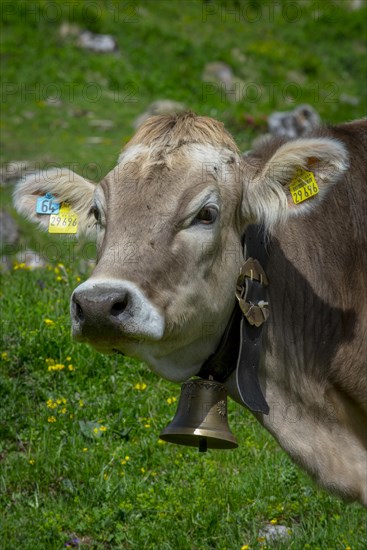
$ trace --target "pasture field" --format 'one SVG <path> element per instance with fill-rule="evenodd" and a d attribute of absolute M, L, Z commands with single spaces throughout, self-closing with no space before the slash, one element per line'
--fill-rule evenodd
<path fill-rule="evenodd" d="M 15 247 L 4 246 L 7 252 L 23 252 L 28 248 L 41 252 L 47 261 L 45 268 L 29 271 L 20 257 L 1 277 L 0 458 L 0 548 L 6 550 L 58 550 L 64 548 L 96 549 L 213 550 L 267 549 L 363 550 L 367 536 L 366 513 L 358 504 L 346 504 L 316 487 L 291 461 L 246 409 L 229 402 L 229 422 L 240 443 L 235 451 L 211 451 L 200 454 L 195 450 L 159 442 L 158 435 L 175 414 L 180 387 L 157 378 L 144 364 L 126 358 L 99 355 L 87 346 L 74 343 L 70 338 L 69 297 L 75 286 L 89 275 L 94 245 L 40 234 L 29 223 L 17 217 L 11 205 L 12 186 L 1 187 L 2 206 L 15 216 L 20 228 L 20 243 Z M 96 181 L 114 166 L 120 148 L 133 133 L 133 121 L 153 100 L 167 98 L 185 103 L 191 110 L 223 120 L 243 150 L 250 147 L 251 140 L 265 130 L 265 116 L 276 110 L 288 110 L 301 103 L 311 103 L 326 122 L 341 122 L 366 115 L 366 7 L 352 11 L 349 0 L 327 2 L 278 0 L 269 4 L 257 0 L 217 2 L 190 0 L 119 1 L 1 0 L 2 22 L 2 76 L 1 163 L 28 159 L 38 167 L 67 166 Z M 60 37 L 59 27 L 66 22 L 99 33 L 110 33 L 117 39 L 118 52 L 102 55 L 78 48 L 72 36 Z M 232 102 L 219 86 L 204 87 L 201 77 L 205 64 L 216 60 L 229 64 L 240 81 L 241 101 Z M 268 542 L 260 531 L 267 525 L 286 526 L 288 539 Z"/>

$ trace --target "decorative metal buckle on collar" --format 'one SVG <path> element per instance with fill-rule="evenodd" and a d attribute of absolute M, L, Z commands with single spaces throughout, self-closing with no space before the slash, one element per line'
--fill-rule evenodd
<path fill-rule="evenodd" d="M 242 266 L 239 275 L 236 286 L 236 297 L 239 303 L 239 305 L 245 317 L 250 324 L 259 327 L 268 319 L 269 315 L 268 303 L 262 299 L 258 299 L 250 298 L 247 302 L 247 296 L 249 292 L 249 289 L 256 281 L 261 290 L 264 287 L 268 286 L 268 280 L 265 272 L 258 260 L 249 257 Z M 264 298 L 265 289 L 259 293 L 259 297 Z"/>

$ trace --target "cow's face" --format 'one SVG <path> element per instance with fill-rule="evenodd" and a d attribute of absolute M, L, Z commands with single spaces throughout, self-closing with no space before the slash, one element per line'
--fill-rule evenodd
<path fill-rule="evenodd" d="M 97 265 L 91 277 L 74 291 L 71 302 L 73 333 L 76 340 L 89 342 L 103 353 L 117 351 L 145 360 L 162 375 L 171 379 L 184 379 L 196 373 L 205 359 L 215 350 L 233 308 L 235 283 L 240 263 L 240 221 L 241 187 L 239 175 L 240 160 L 236 151 L 200 144 L 187 144 L 168 154 L 163 160 L 146 146 L 137 145 L 127 149 L 119 164 L 97 187 L 91 208 L 96 219 L 98 255 Z"/>
<path fill-rule="evenodd" d="M 119 352 L 144 360 L 161 376 L 177 381 L 186 379 L 198 372 L 202 364 L 215 350 L 233 309 L 236 278 L 242 261 L 241 238 L 248 223 L 262 223 L 271 229 L 290 214 L 310 207 L 302 204 L 295 207 L 290 200 L 289 185 L 297 169 L 311 165 L 313 172 L 317 170 L 320 193 L 346 168 L 346 155 L 343 146 L 328 139 L 299 140 L 270 149 L 265 160 L 256 155 L 241 158 L 232 139 L 217 121 L 191 115 L 177 117 L 153 117 L 138 132 L 122 154 L 117 167 L 96 186 L 69 171 L 56 171 L 42 179 L 34 176 L 18 185 L 14 200 L 19 211 L 47 226 L 47 216 L 35 215 L 34 203 L 38 195 L 50 192 L 60 200 L 68 201 L 79 216 L 81 230 L 95 228 L 97 232 L 98 260 L 92 276 L 74 291 L 71 301 L 73 335 L 78 341 L 87 342 L 103 352 Z"/>

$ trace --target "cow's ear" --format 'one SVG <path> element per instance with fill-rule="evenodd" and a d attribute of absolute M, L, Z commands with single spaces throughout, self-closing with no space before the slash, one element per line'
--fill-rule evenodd
<path fill-rule="evenodd" d="M 52 201 L 59 204 L 66 203 L 77 216 L 78 227 L 77 231 L 77 235 L 89 233 L 93 231 L 95 223 L 94 217 L 91 211 L 96 185 L 73 172 L 65 168 L 43 171 L 28 175 L 23 178 L 16 184 L 13 196 L 14 206 L 19 213 L 33 222 L 38 224 L 41 229 L 47 231 L 49 227 L 50 214 L 46 213 L 37 213 L 40 209 L 37 205 L 37 201 L 48 193 L 52 196 Z"/>
<path fill-rule="evenodd" d="M 244 201 L 244 214 L 249 216 L 252 222 L 264 224 L 270 230 L 289 216 L 302 214 L 317 206 L 327 193 L 332 191 L 332 186 L 339 181 L 343 173 L 348 167 L 348 153 L 343 143 L 331 138 L 304 138 L 285 143 L 276 149 L 268 160 L 262 163 L 261 158 L 255 155 L 251 158 L 251 153 L 244 159 L 252 169 L 250 178 L 245 176 Z"/>

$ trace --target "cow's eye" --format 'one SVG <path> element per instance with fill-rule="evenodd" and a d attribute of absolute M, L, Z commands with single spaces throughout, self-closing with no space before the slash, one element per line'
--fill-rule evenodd
<path fill-rule="evenodd" d="M 197 223 L 208 225 L 214 223 L 217 217 L 218 213 L 218 209 L 214 206 L 209 205 L 211 206 L 206 206 L 201 209 L 193 221 L 194 224 Z"/>
<path fill-rule="evenodd" d="M 91 211 L 93 214 L 97 223 L 100 224 L 101 222 L 101 214 L 99 210 L 96 206 L 93 206 L 91 210 Z"/>

